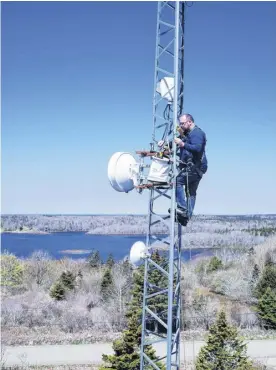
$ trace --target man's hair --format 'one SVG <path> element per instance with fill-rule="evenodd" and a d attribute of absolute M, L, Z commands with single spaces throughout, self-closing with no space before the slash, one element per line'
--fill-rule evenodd
<path fill-rule="evenodd" d="M 188 119 L 186 120 L 192 121 L 190 122 L 194 122 L 194 119 L 192 115 L 187 113 L 184 113 L 180 115 L 179 118 L 179 119 L 184 116 Z"/>

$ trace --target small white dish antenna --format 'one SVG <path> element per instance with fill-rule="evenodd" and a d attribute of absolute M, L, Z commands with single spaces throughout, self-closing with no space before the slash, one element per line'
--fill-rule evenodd
<path fill-rule="evenodd" d="M 136 241 L 132 246 L 130 252 L 130 262 L 134 265 L 139 265 L 142 261 L 143 260 L 149 256 L 151 256 L 150 255 L 146 246 L 144 242 L 140 241 Z"/>
<path fill-rule="evenodd" d="M 138 183 L 137 177 L 138 177 L 139 168 L 138 164 L 135 159 L 130 153 L 124 152 L 117 152 L 112 155 L 109 161 L 108 166 L 108 177 L 111 185 L 116 191 L 121 192 L 125 192 L 127 193 L 132 190 Z"/>

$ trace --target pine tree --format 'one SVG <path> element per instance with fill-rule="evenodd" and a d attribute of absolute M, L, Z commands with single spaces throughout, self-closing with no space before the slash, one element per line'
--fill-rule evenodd
<path fill-rule="evenodd" d="M 90 267 L 93 268 L 99 268 L 101 264 L 101 260 L 99 251 L 97 250 L 93 250 L 89 256 L 88 255 L 87 261 Z"/>
<path fill-rule="evenodd" d="M 250 282 L 251 292 L 254 293 L 254 290 L 257 282 L 259 278 L 260 272 L 259 268 L 257 264 L 255 264 L 253 268 L 252 274 Z"/>
<path fill-rule="evenodd" d="M 276 265 L 270 263 L 265 266 L 265 267 L 260 279 L 256 286 L 256 288 L 254 294 L 257 298 L 259 298 L 265 293 L 267 288 L 269 287 L 270 288 L 274 291 L 276 291 Z"/>
<path fill-rule="evenodd" d="M 266 253 L 265 262 L 265 266 L 275 266 L 275 264 L 273 260 L 272 255 L 268 252 Z"/>
<path fill-rule="evenodd" d="M 210 273 L 215 271 L 223 267 L 222 261 L 218 258 L 215 256 L 213 257 L 212 257 L 209 263 L 207 268 L 207 272 Z"/>
<path fill-rule="evenodd" d="M 206 344 L 200 351 L 196 363 L 196 370 L 253 370 L 254 368 L 251 361 L 247 358 L 246 351 L 246 346 L 238 336 L 237 329 L 229 325 L 227 322 L 225 313 L 221 311 L 214 325 L 211 326 Z"/>
<path fill-rule="evenodd" d="M 133 271 L 133 267 L 132 267 L 131 263 L 130 263 L 128 258 L 126 258 L 123 262 L 123 271 L 126 276 L 132 276 Z"/>
<path fill-rule="evenodd" d="M 113 283 L 112 279 L 112 275 L 110 269 L 106 269 L 104 274 L 103 277 L 101 284 L 101 292 L 102 296 L 105 300 L 108 298 L 109 292 L 111 288 Z"/>
<path fill-rule="evenodd" d="M 112 253 L 110 253 L 106 262 L 106 266 L 110 269 L 112 269 L 115 263 L 114 258 Z"/>
<path fill-rule="evenodd" d="M 252 280 L 255 281 L 259 278 L 260 271 L 258 266 L 259 265 L 255 264 L 253 269 L 252 276 Z"/>
<path fill-rule="evenodd" d="M 75 278 L 72 272 L 68 271 L 64 271 L 56 282 L 57 283 L 53 284 L 50 290 L 50 296 L 56 300 L 61 300 L 65 299 L 66 293 L 67 291 L 72 290 L 75 288 Z"/>
<path fill-rule="evenodd" d="M 103 359 L 107 364 L 102 366 L 100 370 L 114 369 L 119 370 L 140 370 L 140 360 L 139 347 L 141 343 L 142 321 L 142 305 L 143 297 L 144 275 L 144 265 L 142 265 L 134 272 L 133 277 L 132 299 L 129 303 L 126 315 L 127 321 L 127 329 L 123 331 L 121 338 L 114 341 L 113 344 L 114 355 L 103 355 Z M 151 345 L 143 349 L 149 357 L 153 360 L 157 359 L 155 352 Z M 157 364 L 160 369 L 164 369 L 163 364 L 159 363 Z M 156 258 L 156 254 L 152 254 L 152 259 Z M 148 280 L 152 281 L 150 275 Z M 153 280 L 157 280 L 156 275 Z"/>
<path fill-rule="evenodd" d="M 71 290 L 74 289 L 75 285 L 75 278 L 72 272 L 68 271 L 63 271 L 60 277 L 60 281 L 64 286 L 67 290 Z"/>
<path fill-rule="evenodd" d="M 53 284 L 50 290 L 50 296 L 54 299 L 60 301 L 65 299 L 66 289 L 64 286 L 61 282 L 62 281 L 57 280 L 55 284 Z"/>
<path fill-rule="evenodd" d="M 166 323 L 167 319 L 167 294 L 163 294 L 161 295 L 156 295 L 155 297 L 148 299 L 148 307 L 156 314 Z M 157 269 L 154 269 L 150 274 L 149 278 L 149 282 L 154 285 L 160 287 L 166 288 L 168 284 L 168 278 Z M 160 255 L 157 249 L 151 256 L 153 261 L 157 263 L 161 266 L 166 270 L 167 269 L 166 265 L 166 261 L 164 257 L 160 256 Z M 156 331 L 161 332 L 165 330 L 163 326 L 155 320 L 153 324 Z M 148 287 L 148 295 L 156 292 L 155 288 Z M 148 324 L 147 327 L 148 329 L 153 330 L 152 325 Z"/>
<path fill-rule="evenodd" d="M 276 292 L 274 291 L 269 287 L 268 287 L 265 292 L 260 298 L 257 305 L 256 310 L 257 308 L 257 313 L 261 321 L 262 325 L 263 326 L 267 329 L 276 329 Z"/>

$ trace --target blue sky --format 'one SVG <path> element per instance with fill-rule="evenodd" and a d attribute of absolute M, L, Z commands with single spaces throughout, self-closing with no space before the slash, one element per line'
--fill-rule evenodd
<path fill-rule="evenodd" d="M 138 194 L 134 191 L 128 194 L 120 193 L 112 189 L 107 179 L 107 165 L 112 153 L 119 151 L 129 151 L 133 153 L 138 149 L 147 147 L 152 135 L 152 106 L 157 2 L 2 2 L 2 213 L 147 213 L 148 193 Z M 276 29 L 276 2 L 196 2 L 187 11 L 185 48 L 185 110 L 193 114 L 197 123 L 208 134 L 207 152 L 209 168 L 199 187 L 195 213 L 220 214 L 276 213 L 275 183 L 276 139 L 276 51 L 275 43 Z"/>

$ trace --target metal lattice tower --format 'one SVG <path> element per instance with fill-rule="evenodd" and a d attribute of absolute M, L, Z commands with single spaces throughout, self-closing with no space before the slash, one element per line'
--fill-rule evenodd
<path fill-rule="evenodd" d="M 177 130 L 178 115 L 183 109 L 184 77 L 184 13 L 185 1 L 176 2 L 158 1 L 157 22 L 155 68 L 153 110 L 153 131 L 151 147 L 151 152 L 158 152 L 158 140 L 172 141 L 172 147 L 169 156 L 171 162 L 170 175 L 170 180 L 167 186 L 149 186 L 150 191 L 148 217 L 147 247 L 151 249 L 152 243 L 159 240 L 166 245 L 167 261 L 165 265 L 160 265 L 153 261 L 150 257 L 145 259 L 143 309 L 140 370 L 147 369 L 160 369 L 157 363 L 161 361 L 166 365 L 166 369 L 180 369 L 180 334 L 181 314 L 180 283 L 181 261 L 181 225 L 175 222 L 175 216 L 176 202 L 175 195 L 177 168 L 177 149 L 173 139 L 178 135 Z M 163 77 L 174 77 L 174 89 L 170 90 L 173 95 L 173 99 L 171 103 L 156 92 L 158 83 Z M 164 355 L 153 362 L 146 353 L 147 345 L 156 343 L 163 342 L 166 348 Z M 149 308 L 150 299 L 162 294 L 167 300 L 167 309 L 161 313 Z M 149 273 L 154 269 L 158 269 L 164 277 L 165 284 L 161 287 L 153 286 L 148 280 Z M 168 229 L 168 236 L 163 238 L 157 235 L 156 228 L 158 223 L 165 224 Z M 157 208 L 160 201 L 164 202 L 158 207 L 163 210 L 162 214 Z M 149 152 L 143 156 L 151 156 Z M 156 327 L 163 328 L 156 331 Z"/>

